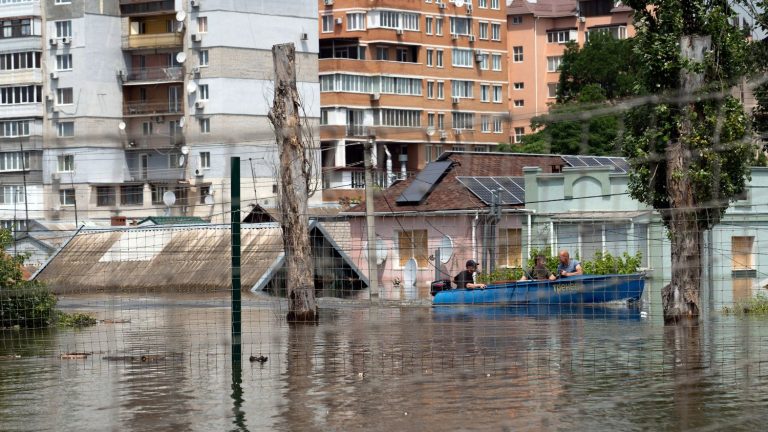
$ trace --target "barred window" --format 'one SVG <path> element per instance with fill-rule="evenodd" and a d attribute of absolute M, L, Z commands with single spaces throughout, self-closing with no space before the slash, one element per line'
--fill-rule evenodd
<path fill-rule="evenodd" d="M 383 109 L 379 110 L 379 125 L 386 126 L 411 127 L 420 127 L 421 125 L 420 119 L 422 111 L 418 110 Z"/>

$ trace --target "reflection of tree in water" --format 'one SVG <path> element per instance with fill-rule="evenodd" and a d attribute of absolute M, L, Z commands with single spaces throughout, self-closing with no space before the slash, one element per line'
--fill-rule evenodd
<path fill-rule="evenodd" d="M 704 373 L 705 367 L 703 360 L 702 345 L 699 323 L 685 322 L 681 323 L 664 327 L 664 344 L 665 354 L 671 363 L 674 383 L 674 415 L 679 430 L 687 430 L 705 425 L 703 418 L 698 412 L 700 407 L 704 406 L 704 396 L 709 387 Z"/>

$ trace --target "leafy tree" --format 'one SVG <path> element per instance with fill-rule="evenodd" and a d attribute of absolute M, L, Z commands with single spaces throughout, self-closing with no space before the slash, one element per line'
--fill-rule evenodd
<path fill-rule="evenodd" d="M 755 150 L 750 140 L 748 119 L 740 103 L 728 93 L 745 73 L 748 65 L 747 41 L 739 30 L 729 24 L 730 11 L 727 0 L 628 0 L 628 4 L 635 10 L 636 35 L 634 45 L 634 55 L 638 62 L 639 92 L 656 95 L 658 102 L 633 109 L 627 114 L 622 142 L 632 165 L 629 189 L 632 197 L 658 209 L 668 230 L 671 243 L 672 281 L 661 291 L 665 321 L 672 322 L 685 318 L 698 318 L 701 271 L 701 233 L 718 223 L 732 199 L 743 191 Z"/>

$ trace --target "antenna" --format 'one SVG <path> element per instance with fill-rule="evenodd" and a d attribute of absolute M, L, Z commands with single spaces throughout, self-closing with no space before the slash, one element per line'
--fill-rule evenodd
<path fill-rule="evenodd" d="M 181 64 L 185 62 L 187 56 L 186 55 L 184 52 L 180 52 L 176 54 L 176 61 Z"/>
<path fill-rule="evenodd" d="M 178 12 L 177 10 L 175 17 L 177 22 L 182 22 L 185 20 L 186 16 L 186 12 L 182 11 L 184 10 L 179 10 Z"/>
<path fill-rule="evenodd" d="M 172 191 L 166 191 L 163 195 L 163 201 L 167 208 L 166 209 L 166 216 L 170 216 L 171 208 L 175 203 L 176 201 L 176 197 L 174 192 Z"/>

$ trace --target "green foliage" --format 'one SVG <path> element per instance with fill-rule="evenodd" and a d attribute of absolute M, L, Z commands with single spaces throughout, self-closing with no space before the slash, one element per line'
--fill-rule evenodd
<path fill-rule="evenodd" d="M 742 78 L 748 65 L 747 43 L 740 30 L 730 25 L 726 2 L 706 2 L 702 0 L 686 2 L 684 8 L 677 0 L 630 0 L 629 5 L 634 8 L 637 32 L 634 45 L 634 56 L 637 60 L 639 92 L 661 96 L 657 104 L 636 107 L 625 115 L 626 130 L 620 141 L 631 165 L 629 191 L 633 198 L 660 210 L 665 224 L 669 227 L 672 203 L 669 197 L 668 178 L 686 178 L 690 180 L 695 216 L 700 230 L 706 230 L 719 222 L 732 199 L 743 191 L 755 152 L 751 139 L 748 119 L 740 103 L 728 94 L 732 86 Z M 711 49 L 701 64 L 696 64 L 680 54 L 680 38 L 685 35 L 711 35 Z M 703 95 L 726 95 L 721 97 L 703 97 L 685 104 L 676 99 L 682 86 L 680 76 L 683 71 L 702 72 L 703 82 L 699 93 Z M 691 152 L 683 161 L 684 171 L 675 173 L 667 173 L 666 152 L 670 145 L 680 143 Z M 691 124 L 688 130 L 683 124 Z"/>
<path fill-rule="evenodd" d="M 768 315 L 768 296 L 764 293 L 758 293 L 755 297 L 739 300 L 731 307 L 726 306 L 722 308 L 722 312 L 727 315 L 733 314 L 734 315 Z"/>
<path fill-rule="evenodd" d="M 489 273 L 479 273 L 477 276 L 477 281 L 483 283 L 489 284 L 490 283 L 504 281 L 517 281 L 522 277 L 523 273 L 522 269 L 516 268 L 496 268 L 493 272 Z"/>
<path fill-rule="evenodd" d="M 24 281 L 17 286 L 0 288 L 0 328 L 8 328 L 16 326 L 24 328 L 39 328 L 49 326 L 54 320 L 56 316 L 55 306 L 57 301 L 56 297 L 45 287 Z"/>
<path fill-rule="evenodd" d="M 87 314 L 83 313 L 74 313 L 70 314 L 58 311 L 57 315 L 56 320 L 57 325 L 64 327 L 74 327 L 76 328 L 92 326 L 96 324 L 97 320 L 91 316 Z"/>
<path fill-rule="evenodd" d="M 642 261 L 642 256 L 639 251 L 633 256 L 626 252 L 623 253 L 622 256 L 614 256 L 609 253 L 603 253 L 599 251 L 595 254 L 594 259 L 590 261 L 586 260 L 581 262 L 581 264 L 584 274 L 593 274 L 597 275 L 614 274 L 630 274 L 637 273 Z"/>

